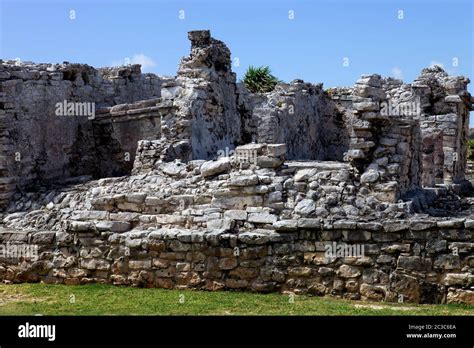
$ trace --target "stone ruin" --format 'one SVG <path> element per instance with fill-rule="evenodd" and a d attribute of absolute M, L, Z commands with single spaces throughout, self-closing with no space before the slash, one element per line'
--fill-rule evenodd
<path fill-rule="evenodd" d="M 439 67 L 426 68 L 412 84 L 378 75 L 363 75 L 352 88 L 326 88 L 299 80 L 278 84 L 271 93 L 249 93 L 231 70 L 230 51 L 223 42 L 213 39 L 208 31 L 190 31 L 191 53 L 181 61 L 176 78 L 142 74 L 139 65 L 97 69 L 81 64 L 40 64 L 0 61 L 0 279 L 5 282 L 34 282 L 80 284 L 95 282 L 162 288 L 230 289 L 338 296 L 350 299 L 428 303 L 460 302 L 474 304 L 474 219 L 470 207 L 471 184 L 465 179 L 469 114 L 472 107 L 467 78 L 449 76 Z"/>

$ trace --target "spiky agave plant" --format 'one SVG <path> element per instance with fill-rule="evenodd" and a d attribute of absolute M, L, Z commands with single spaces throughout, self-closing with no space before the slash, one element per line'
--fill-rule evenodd
<path fill-rule="evenodd" d="M 275 86 L 279 81 L 276 77 L 271 74 L 271 69 L 267 66 L 256 67 L 250 66 L 244 76 L 243 81 L 246 87 L 250 92 L 255 93 L 262 93 L 269 92 L 273 90 Z"/>

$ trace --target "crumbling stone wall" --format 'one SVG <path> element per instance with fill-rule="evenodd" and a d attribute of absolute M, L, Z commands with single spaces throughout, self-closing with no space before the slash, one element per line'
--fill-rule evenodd
<path fill-rule="evenodd" d="M 437 219 L 415 213 L 429 212 L 429 200 L 450 198 L 450 192 L 465 180 L 468 114 L 472 104 L 465 77 L 449 77 L 439 68 L 426 69 L 412 85 L 377 75 L 363 75 L 352 88 L 328 89 L 299 80 L 278 84 L 273 92 L 253 95 L 237 82 L 231 69 L 229 48 L 205 31 L 190 32 L 191 54 L 181 61 L 176 79 L 141 74 L 138 66 L 98 70 L 80 64 L 41 65 L 0 62 L 0 208 L 9 208 L 1 215 L 0 240 L 3 250 L 19 249 L 22 245 L 39 246 L 38 259 L 0 257 L 0 281 L 30 281 L 76 284 L 95 282 L 148 286 L 211 289 L 241 289 L 335 295 L 356 299 L 473 303 L 472 217 Z M 61 101 L 92 102 L 97 106 L 94 118 L 55 116 L 54 105 Z M 327 257 L 327 247 L 347 247 L 365 251 L 360 255 Z M 69 184 L 38 188 L 42 184 L 61 177 Z M 442 182 L 444 189 L 426 189 Z"/>
<path fill-rule="evenodd" d="M 422 144 L 421 155 L 422 185 L 428 187 L 434 186 L 434 184 L 462 184 L 465 180 L 464 174 L 466 167 L 467 145 L 467 136 L 469 124 L 469 111 L 471 107 L 470 94 L 466 91 L 469 80 L 461 76 L 450 76 L 439 66 L 423 69 L 420 76 L 411 84 L 404 84 L 396 80 L 386 80 L 384 86 L 391 108 L 396 110 L 396 114 L 390 114 L 391 117 L 411 118 L 418 122 L 421 132 L 421 140 Z"/>
<path fill-rule="evenodd" d="M 423 105 L 422 115 L 420 119 L 420 125 L 426 132 L 427 136 L 434 133 L 442 134 L 442 141 L 443 153 L 437 153 L 440 151 L 435 151 L 435 156 L 444 159 L 443 164 L 443 183 L 448 184 L 454 183 L 458 184 L 463 182 L 466 168 L 467 148 L 467 138 L 469 126 L 469 111 L 471 108 L 470 96 L 466 89 L 469 80 L 463 77 L 457 77 L 449 76 L 439 67 L 423 69 L 421 76 L 412 84 L 416 87 L 416 91 L 422 101 Z M 429 167 L 429 162 L 425 164 Z"/>
<path fill-rule="evenodd" d="M 392 202 L 421 187 L 433 187 L 438 184 L 466 184 L 464 174 L 466 166 L 467 146 L 467 134 L 470 106 L 470 96 L 466 89 L 468 80 L 463 77 L 450 77 L 439 67 L 423 69 L 419 78 L 412 84 L 404 84 L 398 80 L 381 78 L 380 75 L 364 75 L 356 84 L 353 90 L 344 94 L 344 99 L 349 101 L 342 106 L 347 110 L 351 140 L 346 159 L 352 163 L 361 174 L 361 182 L 366 183 L 377 197 Z"/>
<path fill-rule="evenodd" d="M 251 138 L 256 142 L 279 143 L 287 143 L 289 159 L 335 160 L 342 161 L 344 152 L 348 150 L 347 131 L 344 121 L 344 114 L 337 111 L 331 100 L 327 98 L 321 85 L 313 85 L 309 83 L 305 83 L 301 80 L 296 80 L 289 84 L 278 83 L 274 91 L 268 93 L 252 95 L 251 98 L 253 114 L 253 121 L 256 126 Z"/>
<path fill-rule="evenodd" d="M 98 164 L 98 177 L 109 177 L 114 176 L 127 175 L 131 173 L 137 150 L 137 145 L 139 141 L 150 139 L 150 141 L 161 137 L 161 115 L 168 110 L 168 105 L 161 103 L 161 98 L 153 98 L 131 104 L 120 104 L 115 106 L 102 109 L 93 122 L 95 146 L 96 148 L 94 152 L 99 156 L 97 160 Z"/>
<path fill-rule="evenodd" d="M 383 201 L 395 202 L 408 192 L 420 187 L 420 130 L 418 122 L 403 115 L 392 115 L 384 112 L 383 108 L 387 100 L 386 94 L 383 88 L 383 81 L 379 75 L 366 75 L 357 81 L 352 98 L 351 138 L 350 145 L 346 160 L 352 163 L 361 175 L 360 180 L 377 198 Z"/>
<path fill-rule="evenodd" d="M 87 174 L 97 174 L 98 168 L 93 119 L 94 115 L 57 115 L 57 103 L 89 103 L 80 110 L 93 111 L 102 107 L 160 96 L 160 79 L 154 75 L 142 75 L 139 66 L 97 70 L 87 65 L 73 64 L 37 64 L 8 61 L 0 64 L 0 90 L 2 101 L 0 105 L 2 120 L 2 125 L 5 129 L 3 136 L 2 156 L 4 163 L 4 180 L 10 186 L 4 186 L 4 190 L 10 190 L 9 196 L 16 186 L 23 187 L 33 186 L 49 181 Z M 132 152 L 134 156 L 136 145 Z"/>
<path fill-rule="evenodd" d="M 179 161 L 160 164 L 159 170 L 137 181 L 137 177 L 104 179 L 81 186 L 83 191 L 56 192 L 47 211 L 33 214 L 12 215 L 0 236 L 1 245 L 38 245 L 38 259 L 0 259 L 0 279 L 13 282 L 37 282 L 79 284 L 94 282 L 167 288 L 232 289 L 259 291 L 291 291 L 299 294 L 330 295 L 353 299 L 435 303 L 455 302 L 474 303 L 474 292 L 469 288 L 474 281 L 471 273 L 474 223 L 468 219 L 432 219 L 409 217 L 409 205 L 383 203 L 366 194 L 363 187 L 357 187 L 349 164 L 329 162 L 292 162 L 283 166 L 285 145 L 250 144 L 236 149 L 237 158 L 222 158 L 216 161 L 190 161 L 187 165 Z M 241 156 L 249 150 L 252 156 Z M 12 232 L 19 229 L 32 232 Z"/>
<path fill-rule="evenodd" d="M 473 275 L 460 270 L 470 264 L 472 230 L 463 228 L 473 222 L 439 222 L 439 228 L 434 221 L 387 221 L 383 225 L 377 222 L 361 224 L 345 221 L 323 225 L 316 219 L 301 219 L 281 231 L 259 230 L 234 234 L 220 230 L 209 232 L 195 232 L 179 228 L 125 232 L 99 232 L 112 226 L 115 230 L 128 223 L 108 222 L 98 226 L 99 230 L 86 229 L 72 233 L 56 232 L 15 233 L 6 231 L 0 233 L 1 243 L 33 243 L 39 246 L 41 258 L 35 262 L 11 263 L 4 259 L 0 268 L 0 279 L 14 282 L 37 282 L 75 284 L 85 284 L 93 282 L 161 288 L 190 288 L 210 290 L 238 289 L 263 292 L 278 291 L 291 291 L 298 294 L 331 295 L 351 299 L 381 301 L 427 303 L 474 303 L 474 295 L 468 286 L 474 282 Z M 334 246 L 341 250 L 359 248 L 365 252 L 364 258 L 328 257 L 327 251 Z M 252 220 L 253 211 L 237 210 L 230 215 L 235 222 Z M 420 273 L 429 276 L 420 277 Z"/>
<path fill-rule="evenodd" d="M 422 175 L 422 185 L 428 187 L 433 187 L 438 184 L 444 184 L 444 162 L 443 139 L 443 132 L 429 128 L 425 131 L 422 131 L 421 158 L 423 168 Z"/>
<path fill-rule="evenodd" d="M 231 70 L 230 51 L 224 43 L 212 38 L 209 31 L 196 31 L 188 33 L 191 43 L 191 52 L 189 56 L 182 59 L 177 74 L 177 83 L 181 85 L 182 92 L 174 102 L 178 107 L 176 124 L 183 129 L 177 128 L 178 138 L 188 138 L 193 159 L 205 159 L 216 158 L 219 152 L 227 148 L 232 149 L 239 144 L 241 135 L 241 121 L 237 111 L 236 82 L 236 76 Z M 172 132 L 172 137 L 176 138 L 176 134 Z"/>
<path fill-rule="evenodd" d="M 321 85 L 313 85 L 297 79 L 290 84 L 279 83 L 273 92 L 253 95 L 236 83 L 235 75 L 231 70 L 230 50 L 220 41 L 213 39 L 208 31 L 189 32 L 192 53 L 181 61 L 176 78 L 159 78 L 153 75 L 142 75 L 138 67 L 96 70 L 87 66 L 74 64 L 52 65 L 19 65 L 4 63 L 2 88 L 8 101 L 3 123 L 8 132 L 3 136 L 4 168 L 22 178 L 20 182 L 8 173 L 2 183 L 4 201 L 8 201 L 16 185 L 35 184 L 52 179 L 88 174 L 98 177 L 152 170 L 162 161 L 216 158 L 232 151 L 237 145 L 249 142 L 286 143 L 288 159 L 346 160 L 351 163 L 362 177 L 361 182 L 380 198 L 393 202 L 416 188 L 438 184 L 462 183 L 466 164 L 468 115 L 471 106 L 466 88 L 468 80 L 462 77 L 450 77 L 439 68 L 425 70 L 412 85 L 374 75 L 363 76 L 354 87 L 324 91 Z M 79 117 L 56 117 L 53 108 L 57 100 L 91 101 L 97 105 L 101 117 L 92 121 Z M 404 113 L 417 102 L 415 113 Z M 15 153 L 23 157 L 21 161 L 14 161 Z M 443 138 L 443 145 L 432 140 Z M 19 116 L 18 122 L 6 124 Z"/>
<path fill-rule="evenodd" d="M 238 111 L 238 96 L 235 73 L 231 71 L 230 51 L 224 43 L 212 38 L 209 31 L 191 31 L 188 36 L 191 42 L 191 52 L 189 56 L 183 58 L 179 66 L 176 79 L 170 79 L 162 83 L 162 99 L 163 103 L 169 104 L 169 111 L 162 114 L 161 123 L 161 136 L 151 141 L 140 142 L 135 165 L 136 171 L 153 169 L 156 163 L 163 161 L 171 161 L 178 158 L 182 160 L 217 158 L 222 153 L 227 153 L 235 148 L 241 141 L 243 132 L 241 124 L 241 117 Z"/>

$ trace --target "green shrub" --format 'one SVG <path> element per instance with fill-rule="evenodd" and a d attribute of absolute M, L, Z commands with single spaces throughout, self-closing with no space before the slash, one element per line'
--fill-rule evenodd
<path fill-rule="evenodd" d="M 257 67 L 249 66 L 249 67 L 243 79 L 244 84 L 249 91 L 253 93 L 264 93 L 269 92 L 273 90 L 275 86 L 279 81 L 276 77 L 272 75 L 269 67 L 265 66 Z"/>
<path fill-rule="evenodd" d="M 469 141 L 468 139 L 468 159 L 472 161 L 474 161 L 474 139 L 470 139 Z"/>

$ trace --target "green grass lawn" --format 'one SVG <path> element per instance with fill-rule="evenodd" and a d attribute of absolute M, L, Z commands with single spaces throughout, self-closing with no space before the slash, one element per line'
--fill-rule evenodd
<path fill-rule="evenodd" d="M 77 286 L 34 284 L 17 284 L 15 285 L 0 285 L 0 315 L 176 315 L 474 315 L 474 307 L 465 305 L 424 305 L 362 302 L 323 297 L 295 296 L 291 299 L 288 295 L 278 294 L 262 294 L 239 292 L 213 292 L 182 290 L 148 289 L 105 285 L 85 285 Z"/>

